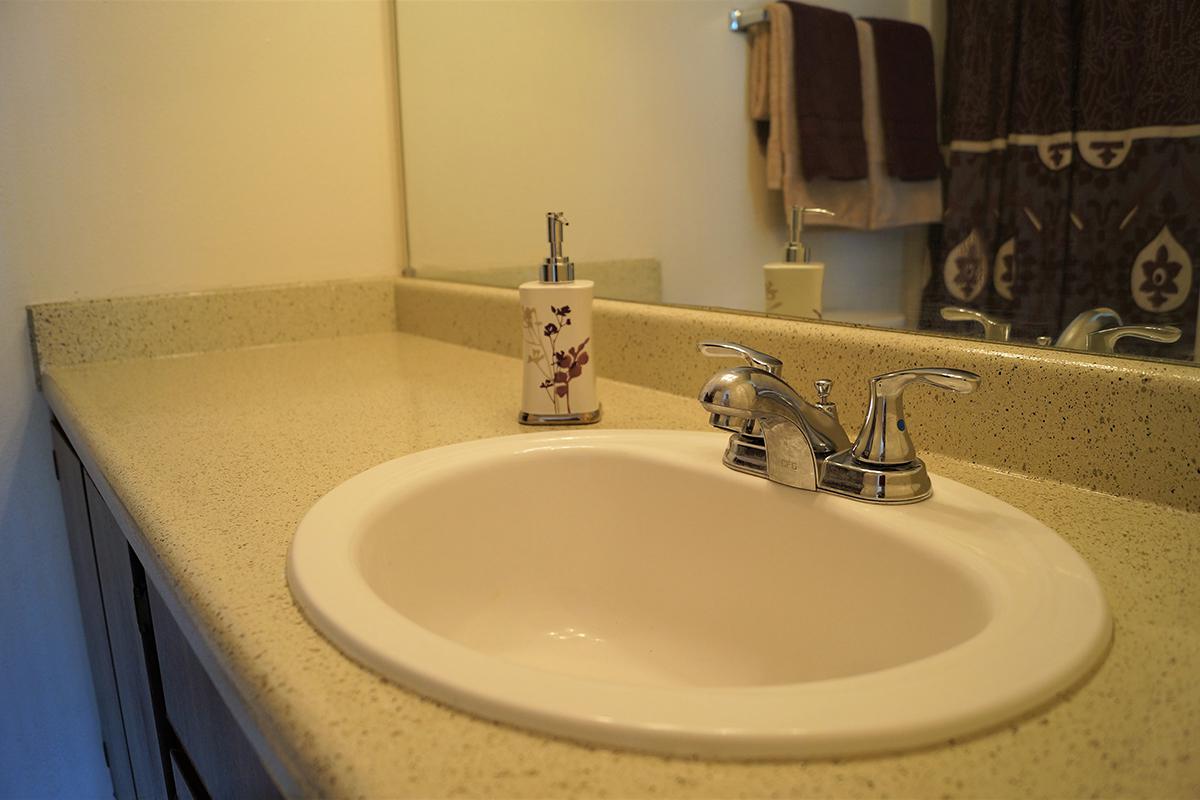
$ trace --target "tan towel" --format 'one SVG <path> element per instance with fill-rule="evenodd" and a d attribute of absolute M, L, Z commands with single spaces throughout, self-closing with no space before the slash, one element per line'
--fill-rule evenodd
<path fill-rule="evenodd" d="M 749 116 L 753 121 L 770 121 L 769 86 L 770 54 L 770 33 L 768 25 L 759 24 L 747 29 L 750 40 L 750 57 L 748 85 Z"/>
<path fill-rule="evenodd" d="M 868 179 L 859 181 L 803 180 L 799 132 L 796 122 L 791 13 L 784 3 L 771 3 L 767 8 L 769 19 L 769 58 L 767 76 L 770 124 L 766 155 L 767 187 L 782 191 L 785 212 L 794 205 L 823 207 L 838 215 L 832 219 L 813 215 L 808 224 L 860 229 L 874 229 L 941 221 L 941 190 L 939 181 L 909 182 L 887 178 L 873 42 L 870 24 L 856 20 L 863 87 L 864 128 L 868 151 Z"/>
<path fill-rule="evenodd" d="M 783 188 L 786 110 L 790 108 L 794 120 L 794 92 L 788 92 L 792 87 L 792 70 L 786 68 L 791 62 L 791 19 L 789 9 L 782 3 L 771 3 L 767 8 L 768 61 L 766 75 L 769 112 L 769 128 L 766 157 L 767 185 L 769 189 L 779 190 Z M 786 92 L 788 101 L 784 102 Z"/>

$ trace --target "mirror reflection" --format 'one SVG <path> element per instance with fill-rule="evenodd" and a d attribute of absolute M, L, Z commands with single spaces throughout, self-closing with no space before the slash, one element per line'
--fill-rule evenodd
<path fill-rule="evenodd" d="M 1200 247 L 1200 7 L 1185 0 L 954 0 L 847 0 L 743 6 L 731 25 L 732 4 L 713 0 L 621 2 L 402 2 L 396 8 L 411 272 L 419 276 L 510 286 L 532 279 L 545 252 L 544 219 L 548 209 L 567 213 L 566 251 L 601 297 L 729 308 L 1150 358 L 1195 359 L 1199 287 L 1192 266 Z"/>

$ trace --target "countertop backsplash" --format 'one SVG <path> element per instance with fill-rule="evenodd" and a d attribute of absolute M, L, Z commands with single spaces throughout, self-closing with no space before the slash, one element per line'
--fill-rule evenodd
<path fill-rule="evenodd" d="M 1189 365 L 1076 355 L 1063 351 L 700 309 L 596 300 L 594 354 L 600 376 L 691 397 L 717 366 L 695 350 L 700 339 L 733 340 L 782 358 L 785 379 L 811 397 L 813 380 L 830 377 L 843 422 L 853 435 L 867 408 L 866 380 L 875 374 L 917 366 L 946 366 L 975 371 L 985 379 L 979 391 L 966 396 L 917 389 L 906 394 L 907 418 L 919 450 L 940 453 L 1003 471 L 1064 482 L 1084 488 L 1200 512 L 1200 439 L 1194 432 L 1200 413 L 1200 369 Z M 336 281 L 196 293 L 38 304 L 29 308 L 30 331 L 39 371 L 51 366 L 197 352 L 395 330 L 510 356 L 519 355 L 520 333 L 516 290 L 404 278 L 395 280 Z"/>
<path fill-rule="evenodd" d="M 783 376 L 804 395 L 813 398 L 812 381 L 830 377 L 842 420 L 853 437 L 868 405 L 867 380 L 876 374 L 918 366 L 946 366 L 974 371 L 984 378 L 981 389 L 966 396 L 918 389 L 905 393 L 907 419 L 918 450 L 937 452 L 997 469 L 1195 511 L 1200 510 L 1200 437 L 1194 434 L 1200 414 L 1200 369 L 1186 364 L 1157 363 L 909 333 L 699 309 L 596 300 L 594 354 L 601 376 L 691 397 L 718 366 L 695 350 L 698 340 L 734 340 L 779 357 L 784 361 Z M 516 294 L 508 290 L 412 280 L 396 284 L 398 330 L 512 356 L 519 354 Z"/>

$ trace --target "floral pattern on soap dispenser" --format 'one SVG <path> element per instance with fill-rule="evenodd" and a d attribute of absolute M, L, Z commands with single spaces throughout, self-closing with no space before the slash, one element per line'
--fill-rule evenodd
<path fill-rule="evenodd" d="M 535 365 L 543 375 L 544 379 L 537 387 L 545 391 L 553 406 L 556 413 L 572 413 L 570 393 L 570 383 L 583 375 L 589 357 L 586 348 L 591 338 L 585 338 L 578 345 L 566 346 L 567 337 L 565 329 L 571 325 L 571 309 L 569 305 L 558 307 L 551 305 L 550 311 L 555 321 L 543 323 L 540 319 L 536 307 L 522 306 L 525 342 L 528 346 L 527 362 Z"/>

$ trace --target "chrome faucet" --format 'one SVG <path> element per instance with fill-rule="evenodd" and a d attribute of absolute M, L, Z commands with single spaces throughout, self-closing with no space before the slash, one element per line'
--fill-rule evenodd
<path fill-rule="evenodd" d="M 710 424 L 733 433 L 724 460 L 733 469 L 767 477 L 779 483 L 816 491 L 818 478 L 816 461 L 851 446 L 834 413 L 808 403 L 780 377 L 782 363 L 774 357 L 735 343 L 719 342 L 700 342 L 700 353 L 711 356 L 740 356 L 749 363 L 718 372 L 706 384 L 699 398 L 703 407 L 711 413 Z"/>
<path fill-rule="evenodd" d="M 925 368 L 888 373 L 870 379 L 871 400 L 863 427 L 853 445 L 839 423 L 835 404 L 828 401 L 832 383 L 825 379 L 817 381 L 819 403 L 811 405 L 781 377 L 781 360 L 736 343 L 710 341 L 699 344 L 700 353 L 712 356 L 740 356 L 748 363 L 719 371 L 707 380 L 698 399 L 709 413 L 712 426 L 732 432 L 723 461 L 730 468 L 796 488 L 828 492 L 874 502 L 895 503 L 915 502 L 931 495 L 931 485 L 923 462 L 917 456 L 903 415 L 902 394 L 907 385 L 920 382 L 963 393 L 973 391 L 981 381 L 977 374 L 948 368 Z"/>
<path fill-rule="evenodd" d="M 1183 333 L 1178 327 L 1169 325 L 1123 325 L 1120 315 L 1115 310 L 1105 307 L 1098 307 L 1082 311 L 1067 325 L 1057 339 L 1040 335 L 1036 340 L 1037 345 L 1079 350 L 1112 355 L 1117 341 L 1124 338 L 1135 338 L 1162 343 L 1175 343 Z M 963 307 L 946 306 L 940 309 L 941 317 L 946 320 L 971 322 L 980 325 L 985 340 L 1007 342 L 1011 340 L 1012 324 L 988 316 L 980 311 Z"/>
<path fill-rule="evenodd" d="M 1119 315 L 1115 310 L 1105 307 L 1099 307 L 1082 311 L 1068 323 L 1053 343 L 1055 347 L 1078 350 L 1088 350 L 1088 340 L 1091 334 L 1105 329 L 1123 325 Z"/>
<path fill-rule="evenodd" d="M 1162 343 L 1177 342 L 1183 333 L 1178 327 L 1167 325 L 1124 325 L 1118 312 L 1105 306 L 1086 310 L 1077 315 L 1066 327 L 1054 343 L 1056 347 L 1106 354 L 1112 354 L 1117 341 L 1123 338 L 1137 338 Z"/>
<path fill-rule="evenodd" d="M 1011 323 L 993 318 L 978 310 L 962 307 L 947 306 L 940 309 L 940 314 L 943 319 L 949 321 L 962 321 L 976 323 L 981 327 L 984 340 L 1006 342 L 1010 341 L 1012 329 Z"/>
<path fill-rule="evenodd" d="M 1097 353 L 1108 354 L 1114 354 L 1117 341 L 1124 338 L 1134 338 L 1161 343 L 1175 343 L 1181 338 L 1182 330 L 1176 326 L 1168 325 L 1129 325 L 1115 327 L 1091 333 L 1087 336 L 1087 350 Z"/>

